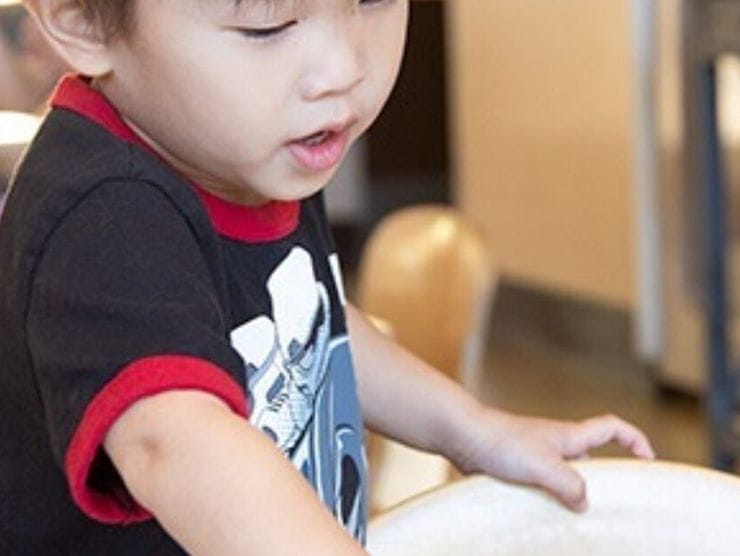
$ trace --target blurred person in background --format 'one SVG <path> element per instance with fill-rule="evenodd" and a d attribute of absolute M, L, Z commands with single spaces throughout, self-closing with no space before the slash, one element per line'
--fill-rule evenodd
<path fill-rule="evenodd" d="M 0 111 L 13 111 L 30 112 L 39 114 L 45 110 L 46 101 L 58 79 L 67 68 L 49 45 L 21 4 L 0 5 Z M 16 154 L 16 148 L 9 152 L 0 153 L 0 204 L 3 197 Z"/>
<path fill-rule="evenodd" d="M 0 7 L 0 110 L 12 110 L 28 112 L 38 112 L 43 110 L 45 102 L 56 82 L 66 68 L 61 59 L 56 55 L 22 6 L 14 4 Z"/>

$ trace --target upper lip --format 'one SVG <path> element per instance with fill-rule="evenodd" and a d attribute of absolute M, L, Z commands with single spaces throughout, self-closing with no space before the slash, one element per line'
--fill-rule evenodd
<path fill-rule="evenodd" d="M 345 131 L 354 125 L 358 119 L 356 116 L 352 115 L 339 120 L 337 120 L 322 127 L 314 129 L 315 130 L 292 140 L 292 142 L 302 141 L 319 133 L 330 132 L 339 134 Z"/>

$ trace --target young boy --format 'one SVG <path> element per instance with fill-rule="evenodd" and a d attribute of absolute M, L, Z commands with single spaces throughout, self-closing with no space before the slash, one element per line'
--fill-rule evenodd
<path fill-rule="evenodd" d="M 584 483 L 563 460 L 584 455 L 590 448 L 615 440 L 639 457 L 653 457 L 649 443 L 637 429 L 612 416 L 571 423 L 517 417 L 480 405 L 462 389 L 377 332 L 344 298 L 320 194 L 350 145 L 376 118 L 396 78 L 404 42 L 409 0 L 27 0 L 51 44 L 80 75 L 64 78 L 52 100 L 52 111 L 18 171 L 0 223 L 0 361 L 0 552 L 10 554 L 322 554 L 361 554 L 367 506 L 361 416 L 368 425 L 405 443 L 449 457 L 463 472 L 483 472 L 545 488 L 573 509 L 585 509 Z"/>

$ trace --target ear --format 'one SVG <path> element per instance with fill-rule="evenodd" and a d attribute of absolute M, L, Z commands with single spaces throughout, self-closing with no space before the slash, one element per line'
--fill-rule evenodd
<path fill-rule="evenodd" d="M 38 22 L 46 38 L 52 46 L 67 63 L 77 72 L 92 77 L 101 77 L 111 71 L 111 60 L 107 42 L 102 32 L 94 22 L 87 19 L 75 0 L 27 0 L 26 3 Z"/>

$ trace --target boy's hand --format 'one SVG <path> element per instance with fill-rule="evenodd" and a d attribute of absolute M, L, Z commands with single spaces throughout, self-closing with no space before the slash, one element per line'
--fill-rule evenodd
<path fill-rule="evenodd" d="M 639 458 L 654 459 L 654 453 L 645 435 L 634 426 L 612 415 L 599 416 L 578 422 L 571 422 L 518 416 L 485 408 L 473 418 L 474 424 L 460 438 L 462 443 L 451 458 L 464 473 L 481 472 L 509 481 L 534 485 L 546 490 L 574 511 L 584 511 L 587 507 L 586 489 L 582 478 L 565 460 L 586 457 L 589 450 L 615 441 Z"/>
<path fill-rule="evenodd" d="M 579 422 L 567 422 L 517 416 L 483 406 L 458 384 L 446 377 L 378 331 L 358 310 L 348 304 L 347 313 L 358 379 L 358 390 L 366 422 L 374 430 L 410 446 L 445 456 L 466 473 L 482 472 L 510 481 L 536 485 L 550 492 L 567 506 L 580 512 L 586 508 L 585 486 L 582 479 L 564 460 L 586 456 L 590 449 L 615 441 L 628 449 L 637 457 L 653 458 L 653 451 L 644 435 L 635 427 L 613 416 L 603 416 Z"/>

